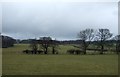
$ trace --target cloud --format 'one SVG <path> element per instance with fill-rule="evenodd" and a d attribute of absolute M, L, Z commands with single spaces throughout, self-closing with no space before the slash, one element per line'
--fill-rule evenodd
<path fill-rule="evenodd" d="M 115 34 L 117 34 L 118 23 L 117 20 L 118 15 L 117 14 L 117 3 L 107 2 L 103 2 L 97 3 L 93 2 L 89 3 L 79 2 L 78 3 L 74 2 L 70 3 L 72 2 L 54 3 L 43 2 L 37 3 L 17 3 L 13 2 L 15 3 L 3 3 L 2 8 L 2 25 L 3 33 L 6 34 L 13 36 L 14 38 L 18 38 L 20 39 L 37 37 L 44 36 L 52 36 L 53 38 L 62 39 L 76 39 L 76 36 L 79 31 L 86 28 L 92 28 L 96 29 L 101 28 L 108 28 Z"/>

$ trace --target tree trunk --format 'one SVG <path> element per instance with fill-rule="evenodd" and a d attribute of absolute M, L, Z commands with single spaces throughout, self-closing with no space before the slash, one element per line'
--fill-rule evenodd
<path fill-rule="evenodd" d="M 83 41 L 84 47 L 84 54 L 86 54 L 86 43 L 87 42 Z"/>
<path fill-rule="evenodd" d="M 45 54 L 47 54 L 47 50 L 48 48 L 45 49 Z"/>
<path fill-rule="evenodd" d="M 37 51 L 35 49 L 34 53 L 37 54 Z"/>
<path fill-rule="evenodd" d="M 116 43 L 116 54 L 118 54 L 118 48 Z"/>
<path fill-rule="evenodd" d="M 120 50 L 120 46 L 119 42 L 116 46 L 116 53 L 119 54 Z"/>
<path fill-rule="evenodd" d="M 84 54 L 86 54 L 86 45 L 84 48 Z"/>
<path fill-rule="evenodd" d="M 52 53 L 55 54 L 55 50 L 53 46 L 52 49 Z"/>
<path fill-rule="evenodd" d="M 100 54 L 103 54 L 104 50 L 104 45 L 101 45 L 101 49 Z"/>
<path fill-rule="evenodd" d="M 32 54 L 34 53 L 33 49 L 32 52 L 31 50 Z"/>

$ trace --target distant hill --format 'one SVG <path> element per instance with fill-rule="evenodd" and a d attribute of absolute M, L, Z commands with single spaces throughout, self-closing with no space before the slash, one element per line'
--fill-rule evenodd
<path fill-rule="evenodd" d="M 2 48 L 6 48 L 14 46 L 15 40 L 16 39 L 12 39 L 14 38 L 8 36 L 0 35 L 0 47 Z"/>

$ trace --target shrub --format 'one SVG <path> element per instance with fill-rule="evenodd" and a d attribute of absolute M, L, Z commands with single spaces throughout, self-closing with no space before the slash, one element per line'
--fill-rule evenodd
<path fill-rule="evenodd" d="M 85 52 L 81 50 L 79 50 L 71 49 L 67 51 L 67 53 L 72 54 L 81 54 Z"/>

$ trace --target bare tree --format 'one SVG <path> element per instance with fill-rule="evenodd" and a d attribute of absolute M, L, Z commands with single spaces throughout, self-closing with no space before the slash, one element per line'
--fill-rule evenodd
<path fill-rule="evenodd" d="M 33 54 L 37 54 L 38 47 L 37 40 L 35 39 L 31 39 L 30 42 L 30 46 L 32 50 L 32 54 L 35 53 Z"/>
<path fill-rule="evenodd" d="M 104 50 L 104 46 L 107 40 L 108 40 L 112 37 L 112 33 L 110 33 L 109 29 L 99 29 L 96 35 L 96 39 L 98 42 L 97 41 L 98 44 L 101 48 L 100 54 L 103 54 Z"/>
<path fill-rule="evenodd" d="M 120 50 L 120 35 L 118 35 L 113 38 L 115 41 L 116 49 L 116 53 L 119 54 Z"/>
<path fill-rule="evenodd" d="M 47 54 L 48 52 L 48 47 L 50 47 L 52 40 L 52 38 L 50 37 L 40 37 L 40 43 L 44 51 L 44 54 Z"/>
<path fill-rule="evenodd" d="M 93 40 L 94 36 L 94 30 L 92 29 L 86 29 L 84 30 L 83 30 L 78 33 L 78 37 L 80 41 L 81 39 L 82 43 L 82 48 L 84 52 L 84 54 L 86 54 L 86 50 L 92 40 Z"/>
<path fill-rule="evenodd" d="M 51 46 L 52 48 L 52 54 L 56 54 L 54 53 L 58 54 L 57 50 L 58 46 L 58 42 L 56 40 L 52 40 Z"/>

